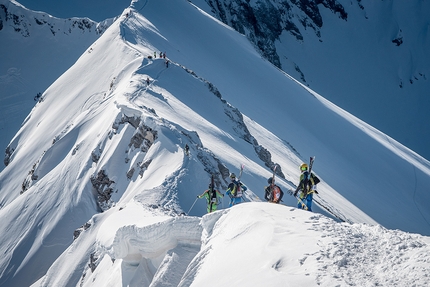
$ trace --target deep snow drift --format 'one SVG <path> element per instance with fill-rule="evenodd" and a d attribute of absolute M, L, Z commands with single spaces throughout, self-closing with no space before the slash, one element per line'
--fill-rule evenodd
<path fill-rule="evenodd" d="M 428 242 L 430 215 L 427 189 L 430 175 L 430 165 L 428 161 L 304 87 L 260 57 L 246 39 L 188 2 L 164 1 L 137 1 L 90 47 L 91 53 L 85 52 L 71 68 L 46 90 L 11 143 L 10 164 L 0 173 L 1 233 L 0 286 L 128 286 L 182 286 L 219 285 L 261 286 L 259 279 L 267 282 L 331 286 L 388 284 L 388 286 L 428 285 Z M 227 197 L 220 203 L 218 212 L 204 216 L 206 209 L 203 199 L 196 199 L 208 186 L 210 174 L 214 174 L 217 188 L 224 193 L 230 172 L 237 172 L 240 164 L 245 164 L 243 182 L 249 187 L 248 200 L 259 201 L 274 163 L 280 164 L 277 182 L 286 192 L 294 188 L 299 176 L 298 166 L 311 155 L 317 155 L 314 170 L 321 180 L 314 213 L 297 210 L 295 199 L 286 193 L 283 205 L 251 202 L 229 209 Z M 247 268 L 249 276 L 239 276 L 235 268 Z M 314 112 L 302 118 L 303 103 Z M 190 157 L 184 155 L 183 148 L 186 143 L 192 148 Z M 169 64 L 159 57 L 159 52 L 166 52 Z M 409 269 L 407 276 L 399 271 Z M 340 219 L 355 224 L 339 223 Z"/>
<path fill-rule="evenodd" d="M 97 251 L 93 255 L 98 266 L 92 273 L 88 267 L 79 286 L 427 286 L 430 279 L 428 274 L 430 263 L 430 238 L 363 224 L 341 224 L 321 215 L 279 205 L 264 203 L 244 203 L 231 208 L 206 215 L 202 218 L 184 216 L 172 217 L 154 216 L 156 212 L 144 211 L 141 206 L 133 203 L 121 210 L 116 208 L 106 220 L 99 224 L 98 232 L 88 230 L 88 234 L 83 234 L 53 266 L 44 280 L 38 283 L 42 286 L 70 286 L 70 274 L 63 266 L 75 267 L 79 261 L 75 246 L 87 244 L 96 238 Z"/>

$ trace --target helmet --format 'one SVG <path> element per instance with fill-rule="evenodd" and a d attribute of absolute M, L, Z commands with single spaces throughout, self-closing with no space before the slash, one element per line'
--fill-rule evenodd
<path fill-rule="evenodd" d="M 271 177 L 269 178 L 268 179 L 268 183 L 271 184 L 273 183 L 273 178 Z"/>
<path fill-rule="evenodd" d="M 308 165 L 306 163 L 302 163 L 300 166 L 300 170 L 303 171 L 309 170 L 308 169 Z"/>
<path fill-rule="evenodd" d="M 233 172 L 232 174 L 231 172 L 230 177 L 232 179 L 236 178 L 236 176 Z"/>

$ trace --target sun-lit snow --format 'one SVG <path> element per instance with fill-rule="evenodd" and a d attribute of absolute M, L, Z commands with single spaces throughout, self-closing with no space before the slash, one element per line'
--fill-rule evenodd
<path fill-rule="evenodd" d="M 0 0 L 0 27 L 1 39 L 0 52 L 2 59 L 0 63 L 0 88 L 1 92 L 0 103 L 0 148 L 3 153 L 11 139 L 20 127 L 26 117 L 36 103 L 38 95 L 42 93 L 63 73 L 74 63 L 77 59 L 100 35 L 100 34 L 113 20 L 108 20 L 98 23 L 86 18 L 82 19 L 78 18 L 60 19 L 43 12 L 30 11 L 15 1 Z M 5 166 L 1 165 L 0 170 Z"/>
<path fill-rule="evenodd" d="M 0 286 L 204 286 L 349 286 L 428 286 L 430 217 L 427 188 L 430 181 L 430 162 L 304 87 L 260 57 L 246 38 L 212 18 L 187 1 L 154 1 L 136 1 L 74 64 L 46 90 L 10 144 L 14 150 L 8 166 L 0 174 L 1 232 Z M 240 164 L 246 165 L 241 179 L 249 188 L 246 203 L 228 209 L 228 197 L 222 199 L 217 212 L 206 215 L 205 199 L 196 199 L 207 187 L 212 172 L 218 189 L 225 194 L 229 172 L 238 172 Z M 314 171 L 322 180 L 313 213 L 296 209 L 296 200 L 286 192 L 294 189 L 299 177 L 298 165 L 316 155 Z M 257 153 L 258 147 L 270 151 L 272 162 L 279 164 L 285 177 L 277 176 L 277 183 L 286 191 L 282 205 L 259 202 L 271 171 Z M 154 52 L 166 52 L 169 66 L 157 55 L 154 59 Z M 304 103 L 313 112 L 301 117 Z M 190 145 L 190 157 L 183 153 L 184 144 Z"/>

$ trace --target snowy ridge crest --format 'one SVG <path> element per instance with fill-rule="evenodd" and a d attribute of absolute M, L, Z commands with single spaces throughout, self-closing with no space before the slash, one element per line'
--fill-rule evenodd
<path fill-rule="evenodd" d="M 0 225 L 1 284 L 12 286 L 147 286 L 284 286 L 286 282 L 294 286 L 330 286 L 345 285 L 374 286 L 386 281 L 399 286 L 427 286 L 429 237 L 378 227 L 379 222 L 384 226 L 428 234 L 428 201 L 429 163 L 425 161 L 410 161 L 395 149 L 387 149 L 387 139 L 381 132 L 377 138 L 369 136 L 369 126 L 352 124 L 351 115 L 334 105 L 328 105 L 261 57 L 246 38 L 212 18 L 186 1 L 157 0 L 132 2 L 140 7 L 125 13 L 59 78 L 46 91 L 11 143 L 10 163 L 0 175 L 0 217 L 4 224 Z M 312 170 L 321 178 L 316 199 L 353 224 L 339 223 L 322 205 L 314 204 L 312 213 L 298 209 L 297 199 L 287 194 L 300 177 L 299 164 L 308 161 L 311 153 L 318 157 Z M 225 195 L 230 173 L 237 172 L 242 163 L 245 167 L 241 179 L 251 192 L 244 197 L 246 202 L 229 208 L 230 199 Z M 258 202 L 272 174 L 271 165 L 276 162 L 282 167 L 283 176 L 276 176 L 276 182 L 285 192 L 282 204 Z M 207 200 L 201 196 L 211 182 L 211 174 L 221 194 L 216 211 L 207 214 Z M 406 269 L 410 263 L 410 276 L 395 277 L 389 268 Z M 18 193 L 25 178 L 29 187 L 23 194 Z M 373 264 L 376 271 L 368 272 L 366 268 Z M 311 112 L 303 116 L 304 107 Z M 166 58 L 158 55 L 167 50 Z M 409 189 L 413 179 L 415 190 Z"/>
<path fill-rule="evenodd" d="M 5 1 L 6 3 L 0 5 L 0 31 L 3 29 L 10 29 L 18 33 L 24 37 L 30 37 L 36 29 L 48 29 L 54 37 L 58 32 L 66 35 L 78 32 L 81 33 L 90 33 L 94 32 L 97 34 L 102 34 L 109 26 L 109 20 L 98 23 L 87 18 L 79 18 L 59 19 L 43 12 L 37 12 L 31 11 L 13 1 Z"/>

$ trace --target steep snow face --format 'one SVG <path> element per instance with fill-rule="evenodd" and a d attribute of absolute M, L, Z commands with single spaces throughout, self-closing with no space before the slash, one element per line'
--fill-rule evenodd
<path fill-rule="evenodd" d="M 236 230 L 236 221 L 221 219 L 234 210 L 226 211 L 228 200 L 223 198 L 218 207 L 221 211 L 203 218 L 202 240 L 198 243 L 200 218 L 177 216 L 181 215 L 204 216 L 207 204 L 196 196 L 207 188 L 211 174 L 215 176 L 216 187 L 224 193 L 231 172 L 236 172 L 241 163 L 246 164 L 242 180 L 249 187 L 248 200 L 258 201 L 271 174 L 271 164 L 280 163 L 277 181 L 286 194 L 282 205 L 250 203 L 236 210 L 245 215 L 241 232 L 230 236 L 229 240 L 248 233 L 253 236 L 244 240 L 250 244 L 228 255 L 235 258 L 252 249 L 259 223 L 252 213 L 273 223 L 278 216 L 283 227 L 290 216 L 283 212 L 296 212 L 296 200 L 286 193 L 295 188 L 299 175 L 298 165 L 312 154 L 318 155 L 314 170 L 321 180 L 314 210 L 318 213 L 333 213 L 344 221 L 377 225 L 429 234 L 429 194 L 425 192 L 430 176 L 430 163 L 421 157 L 302 85 L 261 58 L 247 39 L 186 1 L 136 1 L 71 67 L 46 90 L 10 144 L 10 164 L 0 173 L 1 233 L 0 284 L 11 286 L 42 286 L 108 284 L 110 274 L 116 286 L 130 282 L 178 282 L 184 286 L 195 279 L 209 281 L 214 274 L 200 276 L 198 271 L 210 267 L 204 257 L 212 258 L 210 245 L 213 235 L 224 243 L 223 231 Z M 299 212 L 297 225 L 304 225 L 315 216 L 326 222 L 325 216 Z M 280 234 L 288 243 L 297 237 L 277 227 L 267 233 Z M 302 118 L 303 103 L 314 112 Z M 279 269 L 283 266 L 277 258 L 266 259 Z M 185 144 L 189 144 L 191 154 L 187 157 L 182 150 Z M 265 237 L 269 244 L 278 247 L 277 240 Z M 302 238 L 308 228 L 298 228 Z M 166 52 L 167 59 L 159 58 L 159 52 Z M 230 222 L 230 228 L 216 228 Z M 171 279 L 169 270 L 178 275 Z M 286 91 L 286 96 L 279 96 L 279 91 Z M 315 251 L 319 244 L 311 241 Z M 228 277 L 238 274 L 233 269 Z M 296 253 L 297 259 L 306 256 Z"/>
<path fill-rule="evenodd" d="M 428 20 L 430 16 L 430 2 L 418 0 L 403 2 L 361 0 L 313 1 L 280 1 L 208 0 L 193 0 L 192 2 L 246 36 L 257 48 L 265 58 L 326 98 L 404 144 L 426 158 L 430 159 L 430 121 L 428 115 L 421 111 L 430 109 L 430 100 L 428 96 L 430 72 L 430 33 Z"/>
<path fill-rule="evenodd" d="M 31 11 L 14 1 L 2 0 L 0 4 L 0 54 L 3 58 L 0 62 L 0 132 L 2 136 L 0 140 L 0 151 L 4 151 L 28 114 L 47 88 L 78 59 L 81 54 L 100 36 L 112 22 L 112 20 L 97 23 L 87 18 L 79 18 L 59 19 L 42 12 Z M 8 150 L 3 161 L 6 166 L 9 160 L 8 156 L 12 151 Z M 4 168 L 2 163 L 0 170 Z"/>
<path fill-rule="evenodd" d="M 225 1 L 213 0 L 196 0 L 198 1 L 191 1 L 204 9 L 208 5 L 211 12 L 219 19 L 250 39 L 262 54 L 266 58 L 276 66 L 282 68 L 282 54 L 277 53 L 276 42 L 283 33 L 287 33 L 293 36 L 299 41 L 303 41 L 306 28 L 307 29 L 313 30 L 316 35 L 320 37 L 320 30 L 323 24 L 322 10 L 327 9 L 340 18 L 346 20 L 347 16 L 345 9 L 337 0 L 333 1 L 320 1 L 316 4 L 315 1 L 284 1 L 276 2 L 268 0 L 262 1 L 257 1 L 229 0 Z"/>

